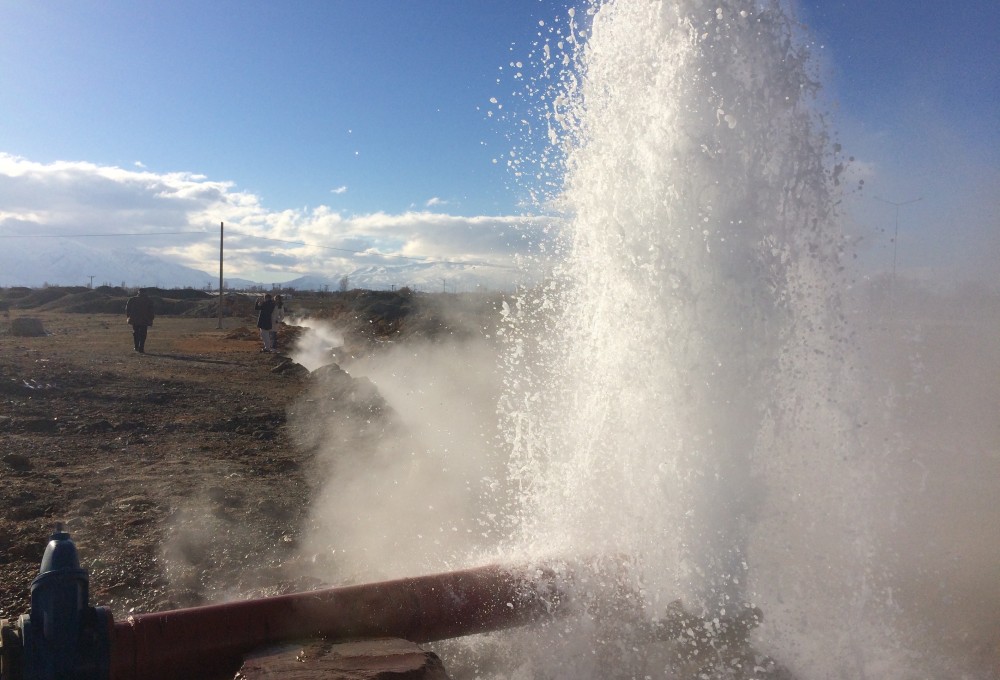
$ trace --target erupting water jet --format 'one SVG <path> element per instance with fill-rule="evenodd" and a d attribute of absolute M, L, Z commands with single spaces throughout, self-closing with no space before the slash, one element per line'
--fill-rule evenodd
<path fill-rule="evenodd" d="M 817 106 L 818 85 L 800 29 L 780 2 L 677 0 L 661 2 L 610 1 L 586 3 L 586 19 L 571 10 L 562 31 L 546 40 L 542 70 L 562 79 L 535 88 L 553 145 L 541 155 L 539 177 L 559 164 L 562 182 L 549 201 L 563 210 L 565 225 L 551 281 L 509 305 L 508 384 L 502 403 L 513 505 L 509 549 L 515 554 L 627 554 L 635 563 L 630 586 L 643 593 L 647 612 L 662 611 L 667 593 L 709 620 L 757 603 L 768 615 L 754 635 L 755 646 L 812 678 L 857 674 L 887 649 L 890 633 L 870 596 L 875 570 L 868 560 L 872 542 L 865 513 L 870 485 L 860 439 L 850 334 L 842 310 L 844 240 L 838 220 L 838 159 Z M 601 645 L 602 628 L 558 634 L 538 654 L 527 672 L 555 678 L 606 678 L 608 662 L 585 653 Z M 616 671 L 623 676 L 678 677 L 688 672 L 647 648 L 618 649 Z M 566 47 L 569 69 L 548 66 L 556 40 Z M 758 677 L 744 666 L 734 677 Z"/>

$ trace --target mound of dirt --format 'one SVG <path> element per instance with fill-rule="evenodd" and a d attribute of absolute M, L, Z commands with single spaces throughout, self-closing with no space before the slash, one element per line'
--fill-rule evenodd
<path fill-rule="evenodd" d="M 229 331 L 224 337 L 228 340 L 257 340 L 259 337 L 259 331 L 256 329 L 252 329 L 246 326 L 242 326 Z"/>
<path fill-rule="evenodd" d="M 311 454 L 294 446 L 287 430 L 286 411 L 305 389 L 307 376 L 294 370 L 271 373 L 286 358 L 259 352 L 259 340 L 223 340 L 234 328 L 217 329 L 215 319 L 157 318 L 143 354 L 134 353 L 124 315 L 89 315 L 40 312 L 33 318 L 48 334 L 9 337 L 0 356 L 0 435 L 5 443 L 0 468 L 5 500 L 0 509 L 0 618 L 14 618 L 28 611 L 30 586 L 55 521 L 63 521 L 79 547 L 82 566 L 89 570 L 92 603 L 109 606 L 117 619 L 133 611 L 152 611 L 194 605 L 222 597 L 223 592 L 255 594 L 304 589 L 281 568 L 290 555 L 308 503 L 310 484 L 303 474 Z"/>
<path fill-rule="evenodd" d="M 397 291 L 354 290 L 339 292 L 274 291 L 284 294 L 286 318 L 311 318 L 326 321 L 342 332 L 348 345 L 355 346 L 416 338 L 433 341 L 481 334 L 494 337 L 500 317 L 499 312 L 503 294 L 472 293 L 468 294 L 418 293 L 405 287 Z M 0 289 L 0 310 L 87 314 L 123 315 L 128 297 L 135 293 L 119 287 L 101 286 L 96 288 L 52 286 L 40 289 L 18 288 Z M 147 294 L 153 299 L 155 316 L 182 316 L 196 318 L 217 318 L 219 314 L 219 294 L 201 290 L 146 288 Z M 255 319 L 254 302 L 263 293 L 227 291 L 223 297 L 223 318 Z"/>
<path fill-rule="evenodd" d="M 117 620 L 132 612 L 160 611 L 238 597 L 256 597 L 306 590 L 317 584 L 298 575 L 296 546 L 317 481 L 315 457 L 318 440 L 336 430 L 337 418 L 365 420 L 367 429 L 343 428 L 350 436 L 344 455 L 365 456 L 394 415 L 373 386 L 333 365 L 312 374 L 283 355 L 261 353 L 258 333 L 244 319 L 227 319 L 220 329 L 216 320 L 173 316 L 158 317 L 142 354 L 135 354 L 124 315 L 72 314 L 41 311 L 31 317 L 49 333 L 12 338 L 0 356 L 0 436 L 5 444 L 0 466 L 5 501 L 0 508 L 0 616 L 12 620 L 29 610 L 29 589 L 55 521 L 63 522 L 78 546 L 82 566 L 89 570 L 91 603 L 110 607 Z M 279 346 L 289 347 L 302 328 L 284 325 L 279 328 Z"/>
<path fill-rule="evenodd" d="M 21 317 L 11 320 L 9 334 L 18 337 L 34 337 L 45 336 L 46 332 L 40 319 L 33 317 Z"/>

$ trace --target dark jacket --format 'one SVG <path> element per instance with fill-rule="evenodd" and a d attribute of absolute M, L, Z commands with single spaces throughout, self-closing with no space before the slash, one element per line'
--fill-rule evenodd
<path fill-rule="evenodd" d="M 255 310 L 259 311 L 257 322 L 257 328 L 269 331 L 272 327 L 272 316 L 275 304 L 272 299 L 266 299 L 262 300 L 258 299 L 255 303 Z"/>
<path fill-rule="evenodd" d="M 152 326 L 154 317 L 154 306 L 152 298 L 140 291 L 138 295 L 128 299 L 125 309 L 128 324 L 136 326 Z"/>

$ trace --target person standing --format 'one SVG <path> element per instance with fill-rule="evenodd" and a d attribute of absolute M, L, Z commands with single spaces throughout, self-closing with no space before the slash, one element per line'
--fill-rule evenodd
<path fill-rule="evenodd" d="M 271 338 L 272 320 L 275 305 L 270 293 L 265 293 L 264 297 L 255 301 L 255 309 L 258 313 L 257 325 L 263 345 L 261 352 L 272 352 L 272 336 Z"/>
<path fill-rule="evenodd" d="M 128 324 L 132 326 L 133 331 L 134 351 L 144 354 L 144 347 L 147 336 L 148 327 L 153 326 L 154 314 L 154 306 L 152 298 L 148 296 L 145 289 L 140 288 L 136 296 L 129 298 L 126 304 L 125 311 Z"/>
<path fill-rule="evenodd" d="M 284 320 L 283 296 L 280 294 L 274 296 L 274 309 L 272 313 L 271 342 L 271 349 L 276 352 L 278 348 L 278 340 L 277 335 L 279 324 Z"/>

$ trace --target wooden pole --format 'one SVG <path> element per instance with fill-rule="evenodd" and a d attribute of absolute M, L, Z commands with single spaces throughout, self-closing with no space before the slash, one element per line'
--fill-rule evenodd
<path fill-rule="evenodd" d="M 222 322 L 224 306 L 223 275 L 223 240 L 224 222 L 220 222 L 220 254 L 219 277 L 219 298 L 218 321 L 218 329 L 222 328 Z"/>

